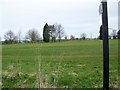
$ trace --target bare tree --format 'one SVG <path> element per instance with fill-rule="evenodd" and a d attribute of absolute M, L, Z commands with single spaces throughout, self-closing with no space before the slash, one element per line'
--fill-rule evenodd
<path fill-rule="evenodd" d="M 65 40 L 67 40 L 67 35 L 65 35 Z"/>
<path fill-rule="evenodd" d="M 75 40 L 75 36 L 71 35 L 70 38 L 70 40 Z"/>
<path fill-rule="evenodd" d="M 32 42 L 36 42 L 40 40 L 40 36 L 37 30 L 35 29 L 31 29 L 27 32 L 26 39 L 28 39 Z"/>
<path fill-rule="evenodd" d="M 117 34 L 116 30 L 113 29 L 111 33 L 111 36 L 114 38 L 112 39 L 116 39 L 117 35 Z"/>
<path fill-rule="evenodd" d="M 84 40 L 86 39 L 87 35 L 84 33 L 81 34 L 81 39 Z"/>
<path fill-rule="evenodd" d="M 6 33 L 4 36 L 6 43 L 12 43 L 16 41 L 17 37 L 18 36 L 14 36 L 16 35 L 10 30 L 7 32 Z"/>
<path fill-rule="evenodd" d="M 21 43 L 21 31 L 19 31 L 18 34 L 18 42 Z"/>
<path fill-rule="evenodd" d="M 64 29 L 61 24 L 56 24 L 58 23 L 54 24 L 55 31 L 53 33 L 54 37 L 59 39 L 60 42 L 61 38 L 65 36 L 65 35 Z"/>

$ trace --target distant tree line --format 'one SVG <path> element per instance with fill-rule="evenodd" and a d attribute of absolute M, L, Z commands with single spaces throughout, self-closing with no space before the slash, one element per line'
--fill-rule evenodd
<path fill-rule="evenodd" d="M 11 30 L 9 30 L 9 31 L 5 33 L 4 37 L 5 41 L 2 43 L 7 44 L 12 44 L 24 42 L 25 43 L 34 42 L 38 42 L 42 41 L 42 37 L 41 39 L 40 35 L 36 29 L 32 29 L 28 30 L 24 38 L 24 40 L 21 40 L 21 33 L 19 30 L 18 35 L 15 35 L 13 31 Z M 55 42 L 56 40 L 61 41 L 61 40 L 65 35 L 64 29 L 61 24 L 54 23 L 56 24 L 52 25 L 49 25 L 46 23 L 43 29 L 43 41 L 46 42 Z"/>
<path fill-rule="evenodd" d="M 87 39 L 87 35 L 84 33 L 83 32 L 80 36 L 80 38 L 75 38 L 75 36 L 73 35 L 70 36 L 70 40 L 86 40 Z"/>
<path fill-rule="evenodd" d="M 22 43 L 37 42 L 42 42 L 40 41 L 49 42 L 54 42 L 59 41 L 59 42 L 64 39 L 64 40 L 68 40 L 68 36 L 66 35 L 65 34 L 64 28 L 63 28 L 61 24 L 56 23 L 52 25 L 49 25 L 46 23 L 43 28 L 43 40 L 41 37 L 38 31 L 39 30 L 33 29 L 29 29 L 26 34 L 24 38 L 25 39 L 21 39 L 21 33 L 22 33 L 20 30 L 16 36 L 12 30 L 9 30 L 9 31 L 5 33 L 4 37 L 5 41 L 4 39 L 3 44 L 9 44 Z M 118 33 L 116 30 L 112 29 L 110 36 L 109 34 L 109 39 L 120 39 L 120 30 L 118 30 Z M 71 35 L 69 40 L 84 40 L 88 39 L 86 34 L 84 33 L 82 33 L 79 38 L 77 38 L 73 35 Z M 98 38 L 96 38 L 102 40 L 102 26 L 101 24 L 99 32 L 100 34 Z M 1 38 L 0 36 L 0 40 L 1 42 Z"/>
<path fill-rule="evenodd" d="M 24 40 L 21 40 L 21 32 L 18 32 L 18 35 L 15 35 L 12 30 L 9 30 L 9 31 L 5 33 L 4 37 L 5 41 L 4 40 L 3 44 L 12 44 L 24 42 L 26 43 L 27 42 L 39 42 L 41 40 L 40 35 L 36 29 L 32 29 L 28 30 L 28 31 L 25 36 Z"/>

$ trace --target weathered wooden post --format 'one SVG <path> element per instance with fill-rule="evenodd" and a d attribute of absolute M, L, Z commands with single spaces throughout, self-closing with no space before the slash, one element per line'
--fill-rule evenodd
<path fill-rule="evenodd" d="M 109 47 L 108 32 L 108 21 L 107 6 L 107 0 L 102 0 L 101 4 L 102 2 L 102 31 L 103 45 L 103 90 L 109 90 Z"/>

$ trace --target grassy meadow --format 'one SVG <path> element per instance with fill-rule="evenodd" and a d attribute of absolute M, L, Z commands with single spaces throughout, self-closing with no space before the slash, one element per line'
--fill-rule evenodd
<path fill-rule="evenodd" d="M 46 88 L 102 88 L 103 80 L 103 54 L 102 41 L 98 40 L 77 40 L 73 41 L 64 41 L 52 43 L 38 43 L 16 44 L 2 45 L 2 83 L 3 88 L 39 88 L 37 87 Z M 109 41 L 110 49 L 110 63 L 109 61 L 110 69 L 109 73 L 110 75 L 110 87 L 118 87 L 117 82 L 118 84 L 118 41 L 116 40 L 111 40 Z"/>

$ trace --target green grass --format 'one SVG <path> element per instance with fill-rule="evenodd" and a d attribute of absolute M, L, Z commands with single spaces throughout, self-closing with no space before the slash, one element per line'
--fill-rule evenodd
<path fill-rule="evenodd" d="M 26 44 L 20 44 L 6 45 L 2 45 L 3 52 L 2 53 L 2 60 L 3 80 L 3 87 L 14 88 L 20 87 L 25 88 L 34 88 L 39 86 L 43 88 L 47 88 L 60 87 L 65 88 L 63 87 L 72 88 L 102 88 L 103 74 L 103 54 L 102 41 L 98 40 L 89 40 L 81 41 L 83 40 L 79 41 L 66 41 L 51 43 L 36 43 L 30 44 L 32 43 Z M 110 72 L 110 87 L 118 87 L 117 83 L 118 81 L 118 41 L 116 40 L 110 40 L 110 69 L 109 74 Z M 10 67 L 14 67 L 11 70 Z"/>

